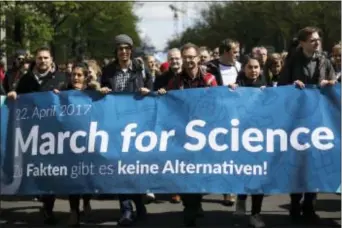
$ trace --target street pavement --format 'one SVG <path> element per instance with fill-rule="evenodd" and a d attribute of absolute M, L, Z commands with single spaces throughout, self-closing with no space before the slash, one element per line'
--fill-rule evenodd
<path fill-rule="evenodd" d="M 262 211 L 262 215 L 268 227 L 275 228 L 320 228 L 341 227 L 341 196 L 334 194 L 319 194 L 316 207 L 320 219 L 319 223 L 312 225 L 293 225 L 288 215 L 289 201 L 289 195 L 277 195 L 265 197 Z M 36 202 L 30 199 L 23 200 L 12 199 L 2 197 L 1 203 L 0 224 L 0 228 L 19 227 L 43 227 L 39 210 L 41 206 L 41 202 Z M 237 217 L 233 215 L 234 207 L 227 207 L 222 205 L 222 195 L 205 195 L 203 201 L 204 217 L 198 219 L 198 223 L 199 227 L 208 227 L 212 228 L 217 227 L 247 227 L 248 223 L 248 217 Z M 183 206 L 180 204 L 172 204 L 168 202 L 169 196 L 159 196 L 160 201 L 146 205 L 149 213 L 147 220 L 136 224 L 136 227 L 182 227 L 182 213 Z M 91 203 L 93 209 L 91 215 L 86 218 L 83 218 L 81 227 L 116 227 L 116 220 L 119 216 L 119 205 L 117 200 L 100 199 L 102 200 L 92 200 Z M 55 206 L 55 213 L 59 223 L 54 227 L 66 227 L 69 214 L 69 205 L 67 200 L 63 199 L 57 199 Z M 250 196 L 247 202 L 248 209 L 250 207 Z"/>

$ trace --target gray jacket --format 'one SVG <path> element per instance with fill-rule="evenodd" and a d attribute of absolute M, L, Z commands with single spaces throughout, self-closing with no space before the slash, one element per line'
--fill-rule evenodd
<path fill-rule="evenodd" d="M 315 54 L 314 57 L 310 58 L 310 59 L 305 56 L 302 50 L 303 49 L 299 49 L 286 61 L 279 78 L 278 85 L 286 85 L 293 84 L 295 80 L 299 80 L 306 84 L 317 85 L 323 80 L 335 80 L 336 76 L 331 61 L 322 54 L 320 53 Z"/>

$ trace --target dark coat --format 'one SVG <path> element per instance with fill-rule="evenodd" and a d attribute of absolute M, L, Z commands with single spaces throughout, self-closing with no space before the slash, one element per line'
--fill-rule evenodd
<path fill-rule="evenodd" d="M 242 87 L 256 87 L 260 88 L 262 86 L 267 86 L 267 83 L 264 77 L 261 76 L 263 75 L 259 75 L 259 76 L 256 80 L 252 80 L 252 79 L 246 77 L 245 73 L 240 73 L 237 78 L 236 84 L 237 84 Z"/>
<path fill-rule="evenodd" d="M 334 70 L 331 61 L 322 54 L 317 54 L 312 60 L 308 60 L 304 55 L 302 49 L 299 49 L 286 61 L 279 78 L 278 85 L 286 85 L 293 84 L 296 80 L 300 80 L 305 84 L 317 85 L 323 80 L 333 80 L 336 78 Z M 309 75 L 305 69 L 308 61 L 316 61 L 316 66 L 315 70 L 312 75 Z"/>
<path fill-rule="evenodd" d="M 40 84 L 38 80 L 34 74 L 33 71 L 30 71 L 22 77 L 17 86 L 16 91 L 19 94 L 29 93 L 36 92 L 50 91 L 54 89 L 56 89 L 60 90 L 65 87 L 65 86 L 68 82 L 66 76 L 63 72 L 57 71 L 51 72 L 43 78 L 41 83 Z"/>
<path fill-rule="evenodd" d="M 6 95 L 6 92 L 4 88 L 3 87 L 2 82 L 0 82 L 0 95 Z"/>
<path fill-rule="evenodd" d="M 144 87 L 149 89 L 152 90 L 153 88 L 153 83 L 152 78 L 149 73 L 145 70 L 143 68 L 139 62 L 134 60 L 132 60 L 132 70 L 130 79 L 128 85 L 128 91 L 133 93 L 134 92 L 139 92 L 140 88 Z M 115 80 L 114 76 L 116 72 L 120 67 L 118 61 L 114 61 L 103 68 L 102 72 L 101 81 L 101 86 L 103 87 L 107 87 L 111 89 L 115 88 Z"/>
<path fill-rule="evenodd" d="M 167 88 L 169 81 L 175 77 L 176 77 L 176 74 L 170 69 L 168 70 L 160 75 L 161 76 L 156 77 L 154 84 L 154 91 L 156 91 L 162 88 Z"/>
<path fill-rule="evenodd" d="M 223 85 L 223 81 L 220 69 L 220 61 L 219 59 L 215 59 L 210 61 L 206 64 L 206 71 L 211 74 L 215 76 L 218 86 L 222 86 Z M 234 66 L 236 70 L 237 74 L 239 74 L 239 70 Z"/>

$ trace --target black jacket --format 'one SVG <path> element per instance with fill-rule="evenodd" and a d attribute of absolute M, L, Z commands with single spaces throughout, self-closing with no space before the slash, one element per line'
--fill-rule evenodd
<path fill-rule="evenodd" d="M 37 92 L 50 91 L 54 89 L 56 89 L 60 90 L 65 87 L 65 86 L 68 82 L 66 76 L 63 72 L 57 71 L 52 72 L 48 73 L 49 74 L 42 78 L 42 82 L 40 84 L 33 72 L 34 71 L 30 71 L 22 77 L 17 86 L 16 91 L 19 94 Z"/>
<path fill-rule="evenodd" d="M 0 95 L 6 95 L 6 92 L 4 88 L 3 87 L 2 82 L 0 82 Z"/>
<path fill-rule="evenodd" d="M 219 59 L 215 59 L 210 61 L 206 64 L 207 73 L 208 72 L 215 76 L 218 86 L 222 86 L 223 84 L 222 76 L 220 70 L 219 63 L 220 65 Z"/>
<path fill-rule="evenodd" d="M 145 87 L 151 90 L 153 89 L 153 82 L 151 77 L 149 73 L 145 70 L 143 68 L 139 62 L 135 60 L 132 60 L 132 70 L 131 75 L 128 86 L 128 91 L 133 93 L 134 92 L 138 92 L 140 88 Z M 107 87 L 113 90 L 115 87 L 115 80 L 114 76 L 116 72 L 120 67 L 118 61 L 114 61 L 103 68 L 102 72 L 101 81 L 101 86 L 103 87 Z"/>
<path fill-rule="evenodd" d="M 219 59 L 215 59 L 210 61 L 206 64 L 206 71 L 211 74 L 215 76 L 218 86 L 222 86 L 223 85 L 223 81 L 220 69 L 220 63 Z M 239 70 L 234 66 L 236 70 L 237 74 L 239 74 Z"/>
<path fill-rule="evenodd" d="M 166 88 L 167 87 L 170 80 L 176 76 L 176 74 L 170 69 L 168 70 L 160 75 L 161 76 L 156 77 L 154 84 L 154 91 L 156 91 L 162 88 Z"/>
<path fill-rule="evenodd" d="M 256 80 L 252 80 L 252 79 L 246 77 L 245 73 L 240 73 L 237 78 L 236 84 L 237 84 L 242 87 L 256 87 L 260 88 L 262 86 L 267 86 L 267 83 L 264 77 L 261 76 L 263 75 L 259 75 L 259 76 Z"/>
<path fill-rule="evenodd" d="M 278 85 L 286 85 L 293 84 L 295 80 L 299 80 L 306 84 L 310 84 L 315 85 L 319 84 L 321 80 L 333 80 L 336 78 L 334 70 L 332 64 L 328 58 L 321 54 L 317 54 L 312 60 L 310 60 L 305 57 L 302 49 L 299 49 L 286 61 L 279 78 Z M 315 70 L 312 75 L 308 75 L 306 68 L 308 61 L 312 61 L 316 61 L 316 66 Z"/>
<path fill-rule="evenodd" d="M 19 81 L 22 77 L 23 75 L 20 70 L 16 67 L 14 66 L 6 72 L 5 77 L 3 82 L 3 86 L 4 88 L 7 93 L 16 89 L 17 84 L 18 86 Z"/>

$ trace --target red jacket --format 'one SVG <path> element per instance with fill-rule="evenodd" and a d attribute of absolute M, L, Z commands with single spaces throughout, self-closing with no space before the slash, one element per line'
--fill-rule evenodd
<path fill-rule="evenodd" d="M 215 76 L 209 73 L 204 72 L 200 69 L 199 68 L 198 75 L 193 79 L 192 80 L 184 70 L 183 71 L 180 75 L 171 79 L 168 84 L 167 89 L 168 90 L 184 89 L 193 88 L 197 88 L 210 87 L 217 86 L 217 82 Z"/>
<path fill-rule="evenodd" d="M 4 80 L 5 76 L 4 68 L 0 67 L 0 82 L 2 82 Z"/>

